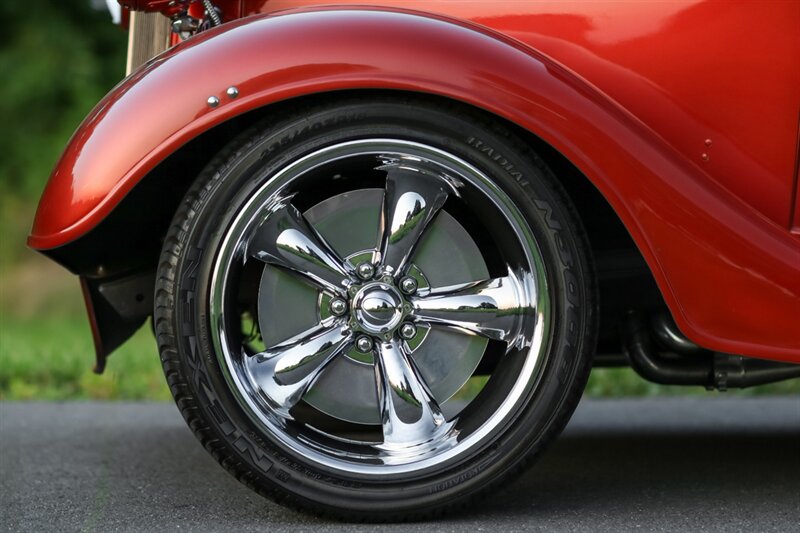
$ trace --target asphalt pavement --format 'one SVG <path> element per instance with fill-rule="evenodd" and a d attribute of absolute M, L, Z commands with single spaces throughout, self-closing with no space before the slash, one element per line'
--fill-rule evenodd
<path fill-rule="evenodd" d="M 468 513 L 433 522 L 378 526 L 346 524 L 320 520 L 285 509 L 250 492 L 219 467 L 197 442 L 172 404 L 122 403 L 0 403 L 0 529 L 11 531 L 374 531 L 430 532 L 439 531 L 617 531 L 800 531 L 800 397 L 750 399 L 719 395 L 708 398 L 665 398 L 583 401 L 566 431 L 536 466 L 518 480 Z"/>

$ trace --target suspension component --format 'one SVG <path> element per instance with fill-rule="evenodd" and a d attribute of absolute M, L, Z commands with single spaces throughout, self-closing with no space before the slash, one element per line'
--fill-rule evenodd
<path fill-rule="evenodd" d="M 212 23 L 212 26 L 218 26 L 222 24 L 222 20 L 219 12 L 217 8 L 212 4 L 211 0 L 201 0 L 204 6 L 207 14 Z"/>
<path fill-rule="evenodd" d="M 172 20 L 171 27 L 173 32 L 181 36 L 182 39 L 186 39 L 197 31 L 200 25 L 200 21 L 184 12 L 184 13 L 175 16 Z"/>

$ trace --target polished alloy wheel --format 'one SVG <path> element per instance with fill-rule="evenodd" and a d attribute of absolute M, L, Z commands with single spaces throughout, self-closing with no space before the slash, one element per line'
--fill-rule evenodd
<path fill-rule="evenodd" d="M 579 218 L 552 173 L 513 129 L 478 110 L 425 97 L 351 96 L 325 102 L 288 104 L 236 138 L 210 162 L 189 191 L 165 239 L 156 285 L 155 325 L 167 381 L 184 418 L 208 451 L 237 478 L 266 497 L 313 512 L 368 521 L 420 517 L 456 508 L 510 481 L 562 430 L 579 399 L 590 368 L 596 325 L 591 259 Z"/>
<path fill-rule="evenodd" d="M 534 382 L 548 325 L 546 277 L 536 244 L 513 202 L 477 169 L 453 155 L 426 145 L 395 139 L 367 139 L 328 146 L 283 169 L 249 201 L 227 233 L 214 270 L 211 312 L 214 340 L 231 385 L 251 415 L 281 442 L 330 467 L 377 475 L 423 468 L 463 453 L 499 427 Z M 228 330 L 236 327 L 237 308 L 226 307 L 229 293 L 241 293 L 241 270 L 255 260 L 264 266 L 258 285 L 258 324 L 265 348 L 257 351 Z M 495 372 L 514 376 L 480 400 L 495 407 L 462 414 L 464 400 L 445 405 L 468 381 L 490 346 L 497 358 Z M 329 197 L 301 212 L 296 205 L 306 189 L 326 177 L 333 182 L 344 173 L 362 175 L 367 187 L 339 193 L 334 186 Z M 444 206 L 452 204 L 455 211 L 492 229 L 491 234 L 513 245 L 498 255 L 495 246 L 483 253 L 468 232 Z M 305 314 L 313 317 L 300 327 L 297 318 Z"/>

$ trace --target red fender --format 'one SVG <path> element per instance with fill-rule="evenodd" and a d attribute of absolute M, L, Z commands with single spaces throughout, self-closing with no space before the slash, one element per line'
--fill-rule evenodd
<path fill-rule="evenodd" d="M 708 179 L 701 169 L 674 151 L 638 121 L 579 78 L 541 54 L 482 27 L 411 13 L 374 9 L 323 9 L 241 19 L 193 38 L 157 57 L 122 82 L 96 106 L 72 138 L 44 191 L 28 245 L 44 251 L 78 239 L 96 226 L 149 171 L 188 140 L 233 116 L 292 97 L 342 89 L 371 88 L 407 90 L 441 95 L 483 108 L 528 129 L 561 152 L 591 180 L 617 212 L 643 254 L 681 330 L 697 343 L 714 350 L 800 362 L 800 247 L 787 228 L 781 228 Z M 239 88 L 236 99 L 225 95 L 230 85 Z M 220 99 L 217 108 L 206 104 L 210 96 Z"/>

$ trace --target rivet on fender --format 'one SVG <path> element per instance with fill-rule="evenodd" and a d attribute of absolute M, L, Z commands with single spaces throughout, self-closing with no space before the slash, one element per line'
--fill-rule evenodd
<path fill-rule="evenodd" d="M 215 96 L 209 96 L 207 100 L 207 105 L 212 108 L 214 108 L 218 106 L 220 102 L 219 98 Z"/>

